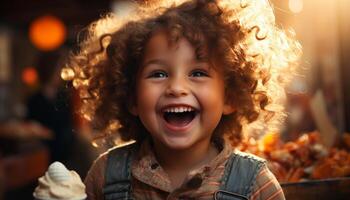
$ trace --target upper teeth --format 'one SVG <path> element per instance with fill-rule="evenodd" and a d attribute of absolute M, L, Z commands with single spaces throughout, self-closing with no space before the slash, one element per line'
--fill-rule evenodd
<path fill-rule="evenodd" d="M 173 112 L 177 113 L 182 112 L 189 112 L 194 111 L 194 109 L 190 107 L 182 106 L 180 107 L 170 107 L 163 110 L 165 112 Z"/>

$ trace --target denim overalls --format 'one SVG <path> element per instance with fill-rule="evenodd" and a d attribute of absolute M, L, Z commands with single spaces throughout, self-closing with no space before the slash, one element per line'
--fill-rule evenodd
<path fill-rule="evenodd" d="M 221 187 L 214 193 L 213 198 L 215 200 L 249 200 L 257 176 L 262 166 L 264 165 L 265 161 L 249 154 L 235 152 L 231 154 L 225 166 L 225 171 L 221 181 Z M 131 193 L 131 173 L 130 168 L 132 157 L 136 152 L 138 148 L 136 143 L 114 149 L 109 152 L 107 162 L 105 174 L 105 184 L 103 192 L 105 200 L 134 200 Z"/>

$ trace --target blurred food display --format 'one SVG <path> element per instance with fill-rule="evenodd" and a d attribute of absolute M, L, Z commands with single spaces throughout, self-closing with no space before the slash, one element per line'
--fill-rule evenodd
<path fill-rule="evenodd" d="M 252 138 L 245 139 L 244 142 L 239 145 L 238 149 L 242 151 L 251 153 L 264 158 L 268 161 L 268 167 L 274 174 L 281 183 L 305 181 L 309 180 L 334 178 L 350 176 L 350 134 L 345 133 L 336 143 L 335 146 L 328 148 L 324 145 L 320 138 L 320 134 L 317 131 L 305 133 L 294 141 L 284 142 L 282 141 L 279 133 L 269 133 L 264 136 L 259 141 Z"/>

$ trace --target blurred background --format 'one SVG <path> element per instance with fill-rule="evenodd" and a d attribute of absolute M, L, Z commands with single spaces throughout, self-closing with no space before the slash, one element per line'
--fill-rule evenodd
<path fill-rule="evenodd" d="M 97 155 L 113 144 L 103 146 L 92 142 L 92 131 L 87 123 L 78 116 L 75 111 L 79 106 L 78 95 L 64 82 L 60 79 L 60 71 L 71 50 L 76 49 L 77 37 L 87 25 L 109 11 L 121 14 L 127 10 L 126 1 L 118 0 L 53 0 L 49 1 L 39 0 L 32 1 L 14 0 L 1 1 L 0 12 L 0 199 L 32 199 L 32 192 L 37 183 L 37 178 L 43 175 L 49 163 L 56 160 L 61 161 L 70 169 L 75 169 L 83 179 Z M 281 130 L 283 141 L 295 140 L 303 133 L 317 131 L 327 147 L 334 145 L 341 136 L 350 130 L 350 60 L 350 20 L 350 0 L 270 0 L 274 7 L 277 24 L 286 29 L 293 29 L 303 48 L 303 57 L 299 72 L 287 90 L 288 100 L 287 107 L 288 117 Z"/>

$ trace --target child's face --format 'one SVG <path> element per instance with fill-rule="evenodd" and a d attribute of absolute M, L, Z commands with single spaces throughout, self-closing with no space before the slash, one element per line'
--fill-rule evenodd
<path fill-rule="evenodd" d="M 234 111 L 232 107 L 225 104 L 224 85 L 222 74 L 218 72 L 206 62 L 196 60 L 195 50 L 192 46 L 186 39 L 182 38 L 174 45 L 168 45 L 168 40 L 167 35 L 163 32 L 159 31 L 150 39 L 146 46 L 144 58 L 140 67 L 137 77 L 136 90 L 136 104 L 131 110 L 133 114 L 138 115 L 140 119 L 153 138 L 155 144 L 168 148 L 175 149 L 183 149 L 195 147 L 200 147 L 197 145 L 209 145 L 210 139 L 223 114 L 228 114 Z"/>

